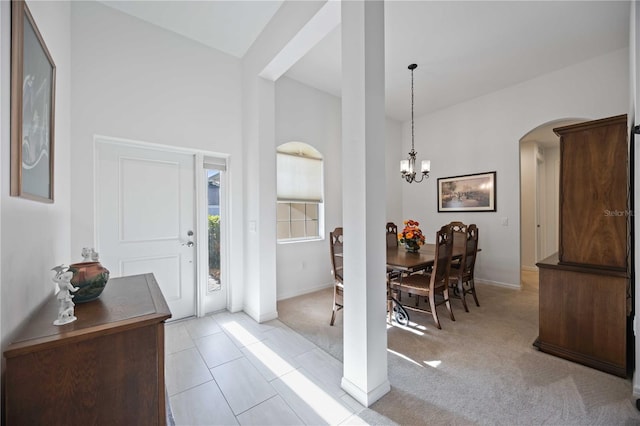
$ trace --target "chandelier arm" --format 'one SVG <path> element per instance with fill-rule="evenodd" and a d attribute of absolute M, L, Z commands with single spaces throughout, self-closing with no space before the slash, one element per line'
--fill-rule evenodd
<path fill-rule="evenodd" d="M 421 173 L 421 177 L 419 180 L 415 177 L 417 173 L 413 172 L 414 173 L 401 173 L 401 177 L 404 179 L 409 183 L 418 183 L 422 182 L 425 178 L 428 179 L 429 177 L 429 172 L 423 172 Z"/>
<path fill-rule="evenodd" d="M 429 178 L 429 174 L 427 173 L 423 173 L 421 174 L 421 178 L 422 179 L 418 180 L 414 178 L 413 181 L 417 182 L 415 183 L 419 183 L 422 182 L 426 177 L 427 179 Z"/>

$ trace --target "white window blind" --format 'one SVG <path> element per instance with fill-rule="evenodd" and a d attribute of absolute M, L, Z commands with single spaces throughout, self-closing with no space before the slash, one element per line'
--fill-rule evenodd
<path fill-rule="evenodd" d="M 207 156 L 203 156 L 203 165 L 204 169 L 215 170 L 226 171 L 226 159 L 224 158 L 213 157 Z"/>
<path fill-rule="evenodd" d="M 323 203 L 322 189 L 323 187 L 322 165 L 323 163 L 321 159 L 312 158 L 277 152 L 277 194 L 278 202 L 292 202 Z"/>

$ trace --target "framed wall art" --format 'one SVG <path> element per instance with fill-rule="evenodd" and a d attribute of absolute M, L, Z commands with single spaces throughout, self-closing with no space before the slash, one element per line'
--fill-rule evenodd
<path fill-rule="evenodd" d="M 10 191 L 11 195 L 39 201 L 52 203 L 54 199 L 54 127 L 55 85 L 56 67 L 26 3 L 22 0 L 12 0 L 11 29 L 12 42 L 11 57 L 11 178 Z"/>
<path fill-rule="evenodd" d="M 496 171 L 491 172 L 458 176 L 442 178 L 438 178 L 438 212 L 463 212 L 496 211 Z"/>

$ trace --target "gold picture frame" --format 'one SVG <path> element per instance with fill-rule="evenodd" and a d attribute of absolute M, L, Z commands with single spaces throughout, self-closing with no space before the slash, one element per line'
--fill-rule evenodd
<path fill-rule="evenodd" d="M 25 1 L 21 0 L 11 0 L 11 7 L 11 164 L 10 195 L 50 203 L 54 202 L 54 147 L 55 87 L 56 67 L 43 39 Z"/>

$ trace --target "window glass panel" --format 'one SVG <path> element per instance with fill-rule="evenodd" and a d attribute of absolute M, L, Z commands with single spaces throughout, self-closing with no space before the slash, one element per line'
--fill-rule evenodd
<path fill-rule="evenodd" d="M 307 204 L 306 207 L 306 219 L 309 220 L 318 220 L 318 204 Z"/>
<path fill-rule="evenodd" d="M 305 219 L 305 204 L 303 203 L 291 203 L 291 221 L 304 221 Z"/>
<path fill-rule="evenodd" d="M 277 220 L 280 221 L 289 221 L 290 217 L 289 213 L 290 209 L 290 203 L 277 203 Z"/>
<path fill-rule="evenodd" d="M 289 231 L 289 222 L 287 221 L 285 222 L 278 222 L 277 225 L 277 238 L 280 239 L 286 239 L 290 238 Z"/>
<path fill-rule="evenodd" d="M 220 170 L 207 170 L 207 201 L 208 223 L 208 252 L 209 264 L 208 285 L 207 290 L 210 292 L 221 290 L 221 238 L 220 195 Z"/>
<path fill-rule="evenodd" d="M 310 204 L 302 203 L 277 203 L 278 218 L 276 223 L 277 227 L 277 236 L 278 240 L 298 239 L 314 239 L 319 237 L 319 223 L 318 219 L 319 211 L 319 205 L 314 203 Z"/>
<path fill-rule="evenodd" d="M 316 221 L 307 221 L 306 224 L 306 230 L 307 236 L 318 236 L 318 222 Z"/>
<path fill-rule="evenodd" d="M 299 221 L 293 222 L 292 220 L 291 225 L 291 238 L 303 238 L 306 236 L 305 233 L 305 222 L 303 221 Z"/>

